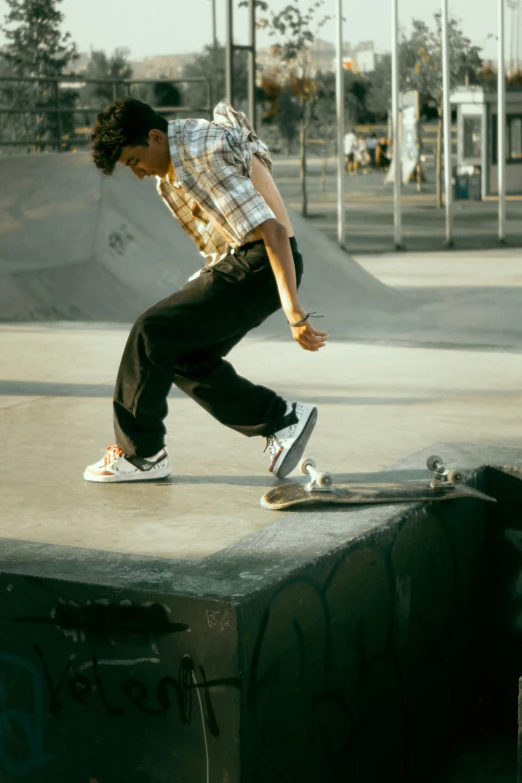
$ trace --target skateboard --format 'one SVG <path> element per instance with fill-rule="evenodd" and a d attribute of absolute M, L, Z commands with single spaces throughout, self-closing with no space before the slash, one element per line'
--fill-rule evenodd
<path fill-rule="evenodd" d="M 293 481 L 270 489 L 261 499 L 260 503 L 263 508 L 274 510 L 281 510 L 300 504 L 345 504 L 350 505 L 402 503 L 428 501 L 444 501 L 462 498 L 473 498 L 496 503 L 495 499 L 464 483 L 464 474 L 458 470 L 448 470 L 439 456 L 433 455 L 428 458 L 427 467 L 432 473 L 431 480 L 416 480 L 393 483 L 347 483 L 335 485 L 332 473 L 319 471 L 314 460 L 310 458 L 303 459 L 300 464 L 300 471 L 310 479 L 307 484 Z"/>

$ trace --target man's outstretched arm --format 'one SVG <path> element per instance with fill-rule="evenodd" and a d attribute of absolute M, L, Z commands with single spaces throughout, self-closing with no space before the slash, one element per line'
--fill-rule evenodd
<path fill-rule="evenodd" d="M 299 305 L 294 263 L 289 241 L 287 229 L 276 218 L 264 222 L 259 228 L 263 238 L 277 286 L 283 311 L 289 323 L 295 323 L 305 317 L 308 313 Z M 328 336 L 326 333 L 315 330 L 308 319 L 298 326 L 290 327 L 294 338 L 304 350 L 316 351 L 323 347 Z"/>
<path fill-rule="evenodd" d="M 251 177 L 252 183 L 275 215 L 275 219 L 266 220 L 259 227 L 276 281 L 282 308 L 289 323 L 294 323 L 306 316 L 306 311 L 299 305 L 294 263 L 289 241 L 290 221 L 284 203 L 267 167 L 254 155 L 252 165 Z M 291 327 L 293 337 L 305 350 L 316 351 L 323 347 L 328 337 L 327 333 L 316 331 L 308 320 L 296 327 Z"/>

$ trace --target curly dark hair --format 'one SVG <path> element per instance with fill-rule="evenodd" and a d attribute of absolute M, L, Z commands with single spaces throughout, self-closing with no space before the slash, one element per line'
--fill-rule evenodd
<path fill-rule="evenodd" d="M 148 135 L 150 130 L 156 129 L 166 133 L 168 129 L 168 121 L 159 115 L 147 104 L 132 98 L 123 98 L 115 101 L 98 114 L 95 129 L 90 138 L 93 150 L 93 158 L 96 166 L 106 175 L 110 176 L 113 172 L 116 164 L 120 158 L 122 149 L 126 146 L 148 146 Z"/>

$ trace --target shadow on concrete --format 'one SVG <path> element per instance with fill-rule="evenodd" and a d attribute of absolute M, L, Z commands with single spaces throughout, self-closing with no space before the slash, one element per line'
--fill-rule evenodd
<path fill-rule="evenodd" d="M 0 382 L 0 396 L 29 396 L 72 397 L 112 398 L 114 385 L 112 384 L 91 384 L 50 382 L 28 381 L 15 381 L 5 380 Z M 185 397 L 184 393 L 174 387 L 169 396 L 174 397 Z"/>
<path fill-rule="evenodd" d="M 194 484 L 199 485 L 206 484 L 267 487 L 297 482 L 306 483 L 306 476 L 294 476 L 290 479 L 277 479 L 268 474 L 264 476 L 255 475 L 251 476 L 212 475 L 204 476 L 172 476 L 167 479 L 157 482 L 157 486 L 173 484 Z M 326 466 L 333 473 L 335 484 L 374 482 L 393 483 L 424 479 L 428 482 L 431 474 L 425 469 L 399 471 L 395 470 L 370 473 L 336 473 L 332 465 Z"/>
<path fill-rule="evenodd" d="M 103 384 L 96 385 L 52 382 L 24 381 L 15 381 L 5 380 L 0 382 L 0 396 L 23 396 L 74 397 L 113 398 L 113 384 Z M 317 404 L 380 405 L 404 405 L 423 404 L 434 401 L 428 398 L 414 397 L 401 398 L 393 397 L 360 397 L 344 395 L 335 396 L 323 395 L 298 395 L 301 401 Z M 181 398 L 187 396 L 173 385 L 169 397 Z"/>

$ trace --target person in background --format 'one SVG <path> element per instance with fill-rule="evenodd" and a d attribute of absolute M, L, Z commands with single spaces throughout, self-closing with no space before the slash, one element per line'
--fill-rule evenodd
<path fill-rule="evenodd" d="M 388 150 L 389 146 L 388 139 L 384 136 L 378 140 L 376 151 L 376 163 L 377 169 L 383 171 L 387 171 L 389 167 L 390 163 L 390 159 L 388 155 Z"/>
<path fill-rule="evenodd" d="M 357 146 L 355 152 L 355 161 L 357 165 L 357 170 L 361 169 L 366 174 L 370 159 L 369 157 L 366 138 L 361 134 L 358 137 L 358 141 Z"/>
<path fill-rule="evenodd" d="M 344 142 L 345 168 L 350 174 L 350 175 L 354 173 L 355 161 L 355 152 L 358 141 L 357 136 L 352 128 L 346 135 L 345 133 Z"/>
<path fill-rule="evenodd" d="M 367 141 L 367 147 L 370 160 L 370 168 L 373 172 L 376 168 L 376 154 L 378 142 L 377 137 L 374 131 L 370 136 Z"/>

